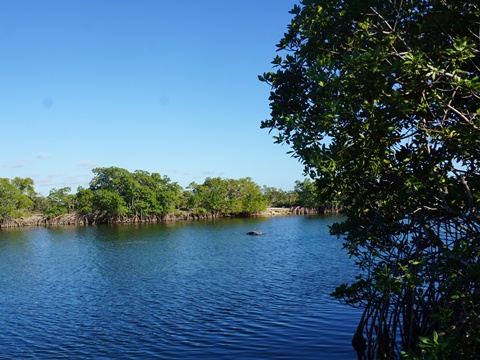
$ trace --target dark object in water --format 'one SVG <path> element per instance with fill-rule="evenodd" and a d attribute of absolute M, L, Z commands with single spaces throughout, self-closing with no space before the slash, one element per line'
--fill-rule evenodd
<path fill-rule="evenodd" d="M 247 232 L 247 235 L 261 235 L 263 234 L 262 231 L 256 230 L 255 231 L 251 231 Z"/>

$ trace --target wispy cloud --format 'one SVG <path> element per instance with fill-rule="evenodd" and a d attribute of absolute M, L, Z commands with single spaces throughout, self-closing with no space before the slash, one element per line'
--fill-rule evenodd
<path fill-rule="evenodd" d="M 89 168 L 94 168 L 98 166 L 97 164 L 89 161 L 80 161 L 78 164 L 79 166 Z"/>
<path fill-rule="evenodd" d="M 89 181 L 91 180 L 91 174 L 87 173 L 70 175 L 64 174 L 50 174 L 35 180 L 35 184 L 44 189 L 57 188 L 69 187 L 72 189 L 73 193 L 78 186 L 88 186 Z M 47 191 L 43 191 L 43 193 L 47 193 Z"/>
<path fill-rule="evenodd" d="M 36 159 L 45 159 L 51 156 L 47 153 L 43 152 L 39 152 L 32 158 L 25 157 L 17 159 L 9 163 L 3 164 L 2 166 L 6 168 L 16 169 L 25 168 L 29 167 L 34 165 Z"/>
<path fill-rule="evenodd" d="M 225 173 L 224 172 L 210 171 L 205 171 L 201 174 L 204 176 L 209 177 L 221 177 L 225 175 Z"/>
<path fill-rule="evenodd" d="M 39 159 L 45 159 L 50 157 L 51 156 L 47 153 L 43 152 L 39 152 L 38 154 L 37 152 L 36 158 Z"/>
<path fill-rule="evenodd" d="M 7 164 L 6 167 L 15 169 L 24 168 L 28 167 L 31 163 L 31 160 L 28 158 L 21 158 L 16 160 L 11 163 Z"/>
<path fill-rule="evenodd" d="M 42 186 L 54 187 L 59 185 L 62 183 L 54 179 L 46 178 L 35 179 L 35 185 Z"/>
<path fill-rule="evenodd" d="M 63 179 L 63 182 L 64 186 L 68 186 L 72 188 L 72 189 L 75 188 L 80 185 L 81 186 L 86 186 L 90 182 L 92 175 L 89 173 L 82 173 L 84 174 L 79 174 L 75 175 L 67 176 Z"/>

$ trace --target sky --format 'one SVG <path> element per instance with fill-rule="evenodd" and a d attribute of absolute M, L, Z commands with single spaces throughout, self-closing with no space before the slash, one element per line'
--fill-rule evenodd
<path fill-rule="evenodd" d="M 237 179 L 250 177 L 258 184 L 289 190 L 293 189 L 295 181 L 303 179 L 303 166 L 288 153 L 289 147 L 274 144 L 273 133 L 259 127 L 261 122 L 269 117 L 269 86 L 257 80 L 259 75 L 272 70 L 271 62 L 276 54 L 276 45 L 286 31 L 292 15 L 288 13 L 298 1 L 292 0 L 245 0 L 239 1 L 217 0 L 56 0 L 1 0 L 0 8 L 0 178 L 32 177 L 36 191 L 46 196 L 52 188 L 70 187 L 74 193 L 79 185 L 87 187 L 93 176 L 92 168 L 116 166 L 132 171 L 142 170 L 167 176 L 184 187 L 193 182 L 202 183 L 206 177 Z"/>

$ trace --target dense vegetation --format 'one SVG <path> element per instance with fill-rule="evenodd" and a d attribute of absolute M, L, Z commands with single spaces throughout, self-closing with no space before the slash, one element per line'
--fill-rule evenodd
<path fill-rule="evenodd" d="M 35 207 L 35 200 L 38 196 L 35 192 L 33 186 L 33 180 L 29 178 L 24 179 L 16 177 L 12 180 L 0 178 L 0 220 L 8 220 L 11 218 L 18 218 L 30 214 Z"/>
<path fill-rule="evenodd" d="M 274 60 L 275 71 L 263 74 L 260 79 L 271 86 L 271 118 L 262 122 L 262 127 L 276 132 L 276 142 L 290 145 L 311 176 L 319 185 L 321 202 L 343 198 L 345 221 L 332 227 L 332 233 L 344 239 L 344 245 L 359 266 L 359 275 L 354 283 L 340 286 L 333 295 L 349 304 L 365 310 L 352 341 L 360 359 L 426 358 L 431 359 L 476 359 L 480 358 L 480 190 L 480 5 L 479 1 L 397 0 L 374 1 L 306 0 L 292 10 L 294 17 L 278 47 L 280 53 Z"/>
<path fill-rule="evenodd" d="M 295 206 L 318 208 L 316 187 L 311 180 L 296 181 L 294 191 L 287 191 L 265 186 L 261 187 L 248 178 L 237 179 L 208 178 L 201 184 L 192 183 L 185 189 L 165 176 L 140 170 L 132 172 L 118 167 L 93 168 L 93 176 L 88 188 L 79 187 L 76 193 L 72 193 L 70 188 L 51 189 L 48 196 L 44 197 L 35 191 L 33 179 L 28 178 L 0 179 L 0 222 L 27 217 L 35 213 L 43 214 L 48 219 L 72 213 L 94 216 L 99 219 L 116 219 L 129 218 L 142 219 L 187 211 L 197 215 L 209 214 L 213 216 L 234 215 L 248 215 L 265 211 L 268 206 L 290 207 Z"/>

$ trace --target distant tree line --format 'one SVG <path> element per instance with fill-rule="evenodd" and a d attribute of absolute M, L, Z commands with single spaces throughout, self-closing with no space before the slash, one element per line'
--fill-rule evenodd
<path fill-rule="evenodd" d="M 325 207 L 318 202 L 319 192 L 315 183 L 308 179 L 295 182 L 294 190 L 290 191 L 265 186 L 260 187 L 250 177 L 238 179 L 206 178 L 202 184 L 192 183 L 185 189 L 166 176 L 141 170 L 131 171 L 117 167 L 100 167 L 92 170 L 94 176 L 87 187 L 78 187 L 77 192 L 72 194 L 71 187 L 53 188 L 46 197 L 36 192 L 32 178 L 23 178 L 17 177 L 13 179 L 0 178 L 0 222 L 27 217 L 33 214 L 41 214 L 47 218 L 53 218 L 73 213 L 81 215 L 93 215 L 99 218 L 139 217 L 143 218 L 187 211 L 197 215 L 211 214 L 215 215 L 249 215 L 265 211 L 269 207 L 303 207 L 314 208 Z"/>

